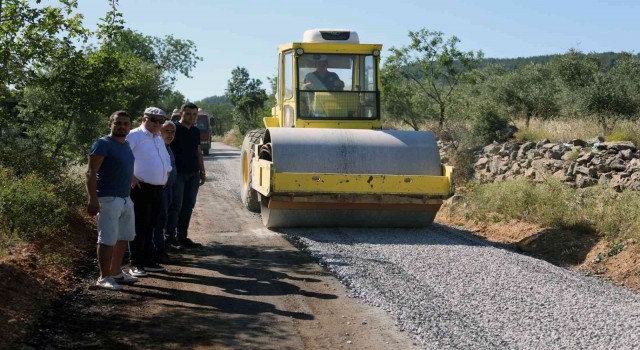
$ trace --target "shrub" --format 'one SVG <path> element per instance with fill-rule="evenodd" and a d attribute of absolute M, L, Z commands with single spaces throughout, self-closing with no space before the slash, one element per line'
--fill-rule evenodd
<path fill-rule="evenodd" d="M 452 155 L 450 160 L 452 165 L 455 169 L 454 174 L 454 183 L 459 186 L 473 179 L 475 172 L 474 166 L 476 157 L 475 156 L 476 148 L 473 148 L 466 145 L 461 145 Z"/>
<path fill-rule="evenodd" d="M 540 130 L 534 130 L 527 128 L 518 130 L 514 135 L 514 138 L 519 141 L 525 142 L 529 141 L 534 142 L 540 141 L 546 139 L 552 139 L 551 135 L 548 132 Z"/>
<path fill-rule="evenodd" d="M 233 128 L 225 133 L 223 140 L 224 144 L 232 146 L 239 147 L 242 145 L 243 140 L 243 136 L 237 128 Z"/>
<path fill-rule="evenodd" d="M 471 133 L 474 139 L 476 145 L 485 145 L 494 141 L 504 141 L 505 137 L 502 132 L 502 131 L 506 129 L 508 125 L 508 120 L 502 117 L 495 112 L 490 110 L 480 113 L 472 122 L 471 129 Z"/>
<path fill-rule="evenodd" d="M 58 177 L 62 168 L 62 160 L 50 157 L 43 156 L 41 151 L 31 140 L 25 139 L 16 139 L 11 142 L 0 144 L 0 166 L 11 169 L 14 174 L 19 177 L 31 173 L 35 173 L 46 179 L 52 179 Z"/>
<path fill-rule="evenodd" d="M 84 189 L 85 187 L 85 173 L 86 165 L 72 164 L 67 160 L 60 158 L 42 156 L 41 151 L 32 145 L 27 140 L 23 142 L 16 142 L 0 144 L 0 166 L 10 170 L 14 177 L 22 178 L 26 176 L 35 174 L 42 180 L 51 185 L 51 190 L 58 198 L 63 199 L 67 206 L 74 207 L 82 203 L 85 199 Z"/>
<path fill-rule="evenodd" d="M 41 235 L 50 233 L 60 229 L 64 226 L 67 209 L 63 202 L 54 193 L 54 186 L 48 183 L 36 174 L 30 174 L 23 177 L 16 177 L 10 169 L 0 168 L 0 223 L 9 239 L 16 237 L 28 241 L 32 241 Z"/>
<path fill-rule="evenodd" d="M 631 132 L 624 130 L 626 131 L 620 131 L 614 132 L 611 134 L 605 137 L 605 141 L 609 142 L 624 141 L 633 141 L 635 137 L 634 136 Z"/>
<path fill-rule="evenodd" d="M 77 165 L 72 165 L 62 171 L 59 178 L 56 182 L 51 184 L 54 185 L 54 193 L 65 202 L 68 208 L 74 208 L 86 204 L 86 193 L 85 189 L 86 183 L 86 165 L 75 164 Z"/>

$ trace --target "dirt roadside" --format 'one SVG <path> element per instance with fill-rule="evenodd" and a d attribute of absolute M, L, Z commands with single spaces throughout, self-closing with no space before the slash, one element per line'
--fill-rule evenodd
<path fill-rule="evenodd" d="M 227 167 L 237 169 L 233 162 L 228 166 L 220 164 L 228 157 L 233 158 L 237 151 L 228 154 L 219 152 L 205 159 L 210 180 L 200 190 L 190 232 L 193 240 L 203 243 L 203 248 L 174 255 L 177 264 L 167 266 L 167 273 L 155 273 L 132 286 L 125 286 L 121 292 L 89 289 L 97 274 L 94 261 L 88 262 L 89 266 L 81 283 L 83 287 L 68 293 L 61 303 L 50 311 L 36 332 L 14 347 L 46 349 L 70 348 L 139 349 L 339 349 L 411 349 L 417 347 L 410 335 L 398 330 L 390 316 L 381 309 L 367 306 L 348 296 L 348 291 L 307 255 L 299 251 L 280 235 L 263 228 L 258 216 L 249 213 L 242 208 L 236 195 L 223 186 L 225 177 L 235 175 L 224 172 Z"/>
<path fill-rule="evenodd" d="M 528 223 L 514 221 L 506 223 L 502 222 L 490 223 L 467 220 L 460 215 L 451 212 L 445 205 L 437 214 L 436 221 L 446 225 L 464 230 L 495 245 L 520 252 L 581 273 L 597 276 L 614 284 L 636 291 L 640 292 L 640 244 L 631 240 L 616 245 L 593 233 L 551 229 Z"/>

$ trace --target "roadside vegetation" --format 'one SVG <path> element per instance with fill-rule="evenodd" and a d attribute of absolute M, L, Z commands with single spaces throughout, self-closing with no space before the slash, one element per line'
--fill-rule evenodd
<path fill-rule="evenodd" d="M 56 295 L 73 284 L 73 270 L 83 262 L 88 251 L 95 248 L 95 228 L 84 212 L 86 197 L 84 186 L 87 155 L 91 142 L 108 132 L 108 117 L 114 110 L 126 109 L 135 119 L 147 106 L 155 105 L 170 111 L 186 102 L 186 98 L 172 87 L 178 75 L 188 76 L 200 59 L 192 41 L 168 36 L 162 38 L 145 35 L 127 28 L 118 9 L 118 0 L 109 0 L 110 8 L 94 31 L 87 29 L 76 11 L 77 0 L 48 1 L 0 0 L 0 130 L 0 282 L 3 297 L 0 303 L 0 348 L 5 348 L 7 339 L 21 335 Z"/>
<path fill-rule="evenodd" d="M 36 243 L 60 234 L 81 212 L 85 201 L 83 169 L 91 142 L 108 132 L 107 119 L 111 112 L 124 108 L 137 117 L 148 105 L 158 105 L 170 111 L 185 102 L 185 98 L 172 88 L 177 75 L 188 75 L 199 60 L 193 42 L 168 36 L 163 38 L 149 36 L 126 28 L 116 0 L 109 1 L 111 8 L 94 32 L 86 29 L 79 14 L 75 13 L 77 1 L 59 1 L 56 5 L 40 6 L 24 0 L 0 1 L 0 45 L 2 49 L 0 56 L 0 109 L 0 258 L 9 253 L 11 247 L 21 243 Z"/>
<path fill-rule="evenodd" d="M 502 222 L 507 224 L 512 220 L 525 221 L 556 229 L 566 229 L 574 231 L 590 231 L 599 233 L 611 242 L 623 242 L 630 239 L 640 243 L 640 196 L 634 191 L 616 192 L 609 188 L 595 186 L 583 189 L 572 189 L 557 181 L 549 181 L 536 185 L 529 181 L 517 180 L 512 181 L 470 186 L 465 193 L 466 199 L 463 204 L 453 210 L 462 212 L 468 219 L 489 222 Z"/>

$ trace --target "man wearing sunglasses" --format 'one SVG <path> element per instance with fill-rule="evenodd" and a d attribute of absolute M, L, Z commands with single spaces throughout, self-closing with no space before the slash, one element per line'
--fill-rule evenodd
<path fill-rule="evenodd" d="M 134 176 L 131 186 L 131 197 L 134 204 L 136 236 L 130 245 L 131 259 L 131 265 L 130 274 L 136 277 L 142 277 L 147 276 L 147 272 L 160 272 L 166 269 L 153 260 L 153 231 L 162 210 L 162 191 L 168 180 L 168 176 L 172 169 L 170 158 L 160 132 L 162 126 L 166 119 L 166 113 L 158 107 L 149 107 L 144 112 L 141 125 L 130 132 L 126 139 L 129 143 L 135 158 L 134 167 Z"/>

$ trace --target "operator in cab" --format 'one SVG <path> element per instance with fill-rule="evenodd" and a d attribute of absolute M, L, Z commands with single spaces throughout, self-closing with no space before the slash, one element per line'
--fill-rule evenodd
<path fill-rule="evenodd" d="M 328 60 L 326 55 L 314 55 L 313 60 L 315 63 L 316 71 L 308 73 L 305 77 L 303 83 L 303 89 L 308 90 L 342 91 L 345 85 L 343 81 L 340 79 L 336 73 L 328 71 Z"/>

